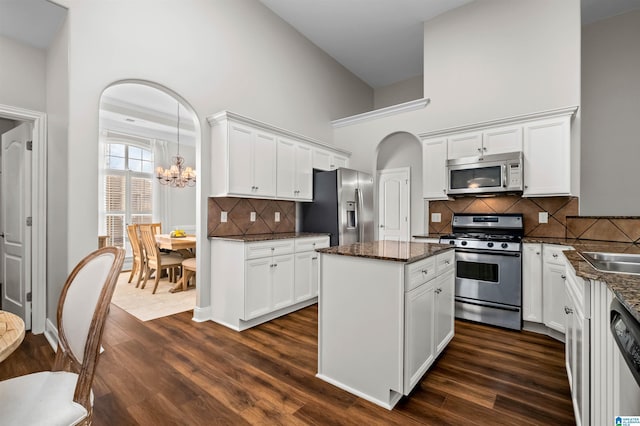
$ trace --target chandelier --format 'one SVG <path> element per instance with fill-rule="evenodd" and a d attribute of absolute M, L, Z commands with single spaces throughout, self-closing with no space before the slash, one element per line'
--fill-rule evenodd
<path fill-rule="evenodd" d="M 196 172 L 189 166 L 184 167 L 184 157 L 180 156 L 180 104 L 178 101 L 177 116 L 177 155 L 172 157 L 170 168 L 164 169 L 160 165 L 156 169 L 156 176 L 160 183 L 167 186 L 181 188 L 194 186 L 196 182 Z"/>

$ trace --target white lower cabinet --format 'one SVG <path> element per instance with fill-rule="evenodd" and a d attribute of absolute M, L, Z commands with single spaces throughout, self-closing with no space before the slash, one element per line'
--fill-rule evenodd
<path fill-rule="evenodd" d="M 282 239 L 246 243 L 240 240 L 230 240 L 216 239 L 212 240 L 212 258 L 211 315 L 213 320 L 236 330 L 243 330 L 305 306 L 316 302 L 318 283 L 318 254 L 315 249 L 329 246 L 329 236 Z"/>
<path fill-rule="evenodd" d="M 543 295 L 542 282 L 542 244 L 530 243 L 523 244 L 522 265 L 522 304 L 523 320 L 532 322 L 543 323 L 542 308 L 542 299 Z"/>
<path fill-rule="evenodd" d="M 573 248 L 568 246 L 543 244 L 543 303 L 542 307 L 543 321 L 546 326 L 561 333 L 565 333 L 565 316 L 566 294 L 565 290 L 566 268 L 566 261 L 561 252 L 565 250 L 573 250 Z"/>
<path fill-rule="evenodd" d="M 454 294 L 455 280 L 454 251 L 450 251 L 425 260 L 416 264 L 406 266 L 406 288 L 412 288 L 405 293 L 405 347 L 404 370 L 404 393 L 408 394 L 419 381 L 437 357 L 452 339 L 454 334 Z M 423 277 L 423 283 L 414 288 L 417 272 Z"/>
<path fill-rule="evenodd" d="M 590 314 L 589 289 L 584 280 L 576 277 L 572 267 L 567 265 L 565 288 L 567 305 L 564 307 L 566 319 L 565 352 L 566 369 L 570 387 L 575 418 L 577 425 L 589 425 L 590 397 L 590 359 L 589 355 L 590 347 Z"/>

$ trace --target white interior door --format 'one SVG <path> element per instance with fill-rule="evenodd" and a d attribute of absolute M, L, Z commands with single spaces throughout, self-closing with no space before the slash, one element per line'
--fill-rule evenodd
<path fill-rule="evenodd" d="M 398 169 L 387 169 L 378 172 L 378 204 L 379 212 L 378 217 L 379 223 L 378 236 L 378 240 L 410 241 L 410 220 L 409 216 L 410 208 L 410 168 L 400 168 Z"/>
<path fill-rule="evenodd" d="M 31 217 L 31 151 L 27 149 L 27 142 L 31 140 L 32 129 L 31 124 L 23 123 L 2 135 L 2 177 L 1 188 L 2 200 L 1 204 L 2 246 L 2 309 L 16 314 L 23 318 L 27 329 L 31 329 L 31 302 L 27 300 L 27 296 L 31 291 L 31 227 L 27 225 L 27 217 Z"/>

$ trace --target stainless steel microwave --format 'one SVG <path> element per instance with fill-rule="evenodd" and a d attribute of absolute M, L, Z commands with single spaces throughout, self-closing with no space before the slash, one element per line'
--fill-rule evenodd
<path fill-rule="evenodd" d="M 455 196 L 466 195 L 489 194 L 505 192 L 523 192 L 523 152 L 518 152 L 505 153 L 447 160 L 447 179 L 448 189 L 447 194 Z"/>

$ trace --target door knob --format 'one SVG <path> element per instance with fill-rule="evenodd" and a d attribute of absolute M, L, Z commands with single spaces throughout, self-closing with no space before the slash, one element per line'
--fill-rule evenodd
<path fill-rule="evenodd" d="M 384 228 L 384 225 L 382 224 L 378 226 L 381 228 Z"/>

